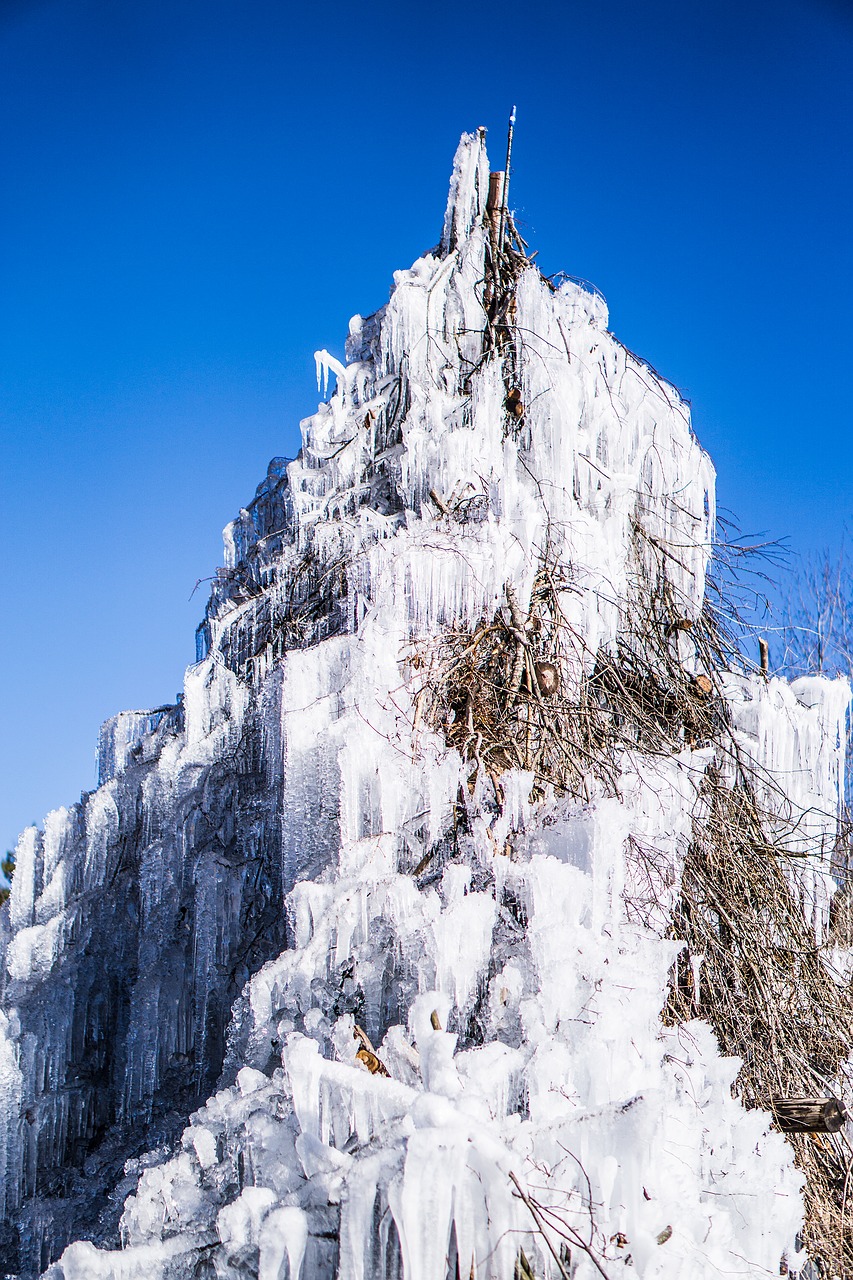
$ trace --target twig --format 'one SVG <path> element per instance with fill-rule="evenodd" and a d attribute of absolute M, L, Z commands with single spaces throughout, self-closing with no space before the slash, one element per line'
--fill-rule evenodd
<path fill-rule="evenodd" d="M 529 1211 L 564 1280 L 572 1280 L 557 1250 L 554 1248 L 544 1222 L 536 1205 L 524 1191 L 514 1173 L 510 1172 L 509 1177 L 516 1189 L 517 1194 Z M 567 1228 L 571 1233 L 571 1241 L 584 1251 L 601 1276 L 606 1280 L 611 1279 L 600 1264 L 590 1246 L 575 1232 L 571 1228 Z"/>

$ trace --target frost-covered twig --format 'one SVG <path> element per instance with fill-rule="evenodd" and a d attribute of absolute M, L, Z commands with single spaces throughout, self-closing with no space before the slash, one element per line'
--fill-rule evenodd
<path fill-rule="evenodd" d="M 542 1215 L 541 1208 L 523 1189 L 514 1173 L 510 1172 L 509 1177 L 515 1188 L 515 1193 L 529 1211 L 544 1242 L 556 1263 L 563 1280 L 572 1280 L 558 1251 L 551 1240 L 548 1228 Z M 566 1239 L 585 1253 L 604 1280 L 611 1280 L 591 1248 L 576 1231 L 567 1224 L 563 1224 Z"/>

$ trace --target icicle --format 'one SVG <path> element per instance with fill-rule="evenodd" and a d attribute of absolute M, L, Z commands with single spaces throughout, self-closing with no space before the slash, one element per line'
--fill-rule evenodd
<path fill-rule="evenodd" d="M 325 400 L 328 395 L 328 382 L 330 370 L 340 380 L 344 379 L 345 373 L 344 366 L 326 350 L 322 349 L 314 353 L 317 377 L 318 392 L 320 391 L 322 382 L 322 394 Z"/>

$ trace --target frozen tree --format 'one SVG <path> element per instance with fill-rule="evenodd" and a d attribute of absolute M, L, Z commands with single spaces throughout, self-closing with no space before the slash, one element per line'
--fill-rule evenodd
<path fill-rule="evenodd" d="M 782 648 L 781 667 L 791 677 L 816 674 L 853 677 L 853 582 L 845 534 L 836 553 L 826 548 L 820 553 L 804 556 L 794 571 L 783 595 L 781 636 Z"/>
<path fill-rule="evenodd" d="M 781 643 L 781 671 L 790 678 L 818 675 L 853 679 L 853 568 L 847 551 L 848 531 L 845 527 L 837 552 L 828 548 L 802 557 L 793 569 L 782 598 L 780 639 Z M 836 872 L 840 880 L 849 881 L 853 840 L 853 738 L 849 718 L 845 728 L 845 787 L 836 861 Z M 849 898 L 849 883 L 845 897 Z"/>

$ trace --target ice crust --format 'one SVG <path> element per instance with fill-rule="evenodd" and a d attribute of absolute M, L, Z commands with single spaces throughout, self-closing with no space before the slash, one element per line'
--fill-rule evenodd
<path fill-rule="evenodd" d="M 609 334 L 603 300 L 570 281 L 553 291 L 532 266 L 519 280 L 515 318 L 524 425 L 507 433 L 500 364 L 483 357 L 484 212 L 489 170 L 482 134 L 459 143 L 440 248 L 397 274 L 388 306 L 351 322 L 346 365 L 318 351 L 318 379 L 335 391 L 304 424 L 299 458 L 274 460 L 254 500 L 225 531 L 225 561 L 198 632 L 199 656 L 176 708 L 119 715 L 101 733 L 99 790 L 21 835 L 4 944 L 5 997 L 0 1029 L 0 1141 L 6 1214 L 20 1234 L 19 1274 L 45 1273 L 52 1280 L 228 1280 L 509 1279 L 521 1245 L 539 1277 L 557 1269 L 510 1177 L 588 1242 L 609 1276 L 633 1272 L 644 1279 L 777 1274 L 783 1253 L 795 1268 L 802 1180 L 768 1114 L 746 1110 L 730 1094 L 738 1062 L 722 1057 L 706 1023 L 663 1026 L 660 1015 L 677 946 L 662 937 L 714 748 L 685 749 L 669 758 L 623 753 L 617 799 L 590 780 L 588 801 L 530 800 L 530 775 L 506 773 L 500 812 L 482 775 L 469 795 L 462 761 L 416 714 L 415 648 L 449 626 L 473 626 L 505 605 L 507 582 L 527 600 L 538 556 L 549 539 L 574 571 L 561 605 L 589 655 L 614 644 L 635 578 L 633 525 L 673 554 L 671 575 L 684 618 L 700 612 L 714 524 L 714 470 L 692 434 L 686 402 Z M 820 930 L 834 886 L 827 869 L 839 800 L 848 691 L 844 682 L 782 681 L 732 674 L 725 685 L 741 752 L 767 770 L 766 803 L 781 819 L 800 814 L 797 889 Z M 417 879 L 411 872 L 445 838 L 460 794 L 469 820 L 456 854 Z M 627 907 L 645 892 L 633 842 L 656 850 L 655 900 L 641 922 Z M 357 1057 L 359 1024 L 389 1074 L 371 1074 Z M 572 1277 L 600 1275 L 581 1247 L 572 1248 Z M 466 508 L 466 520 L 447 518 L 429 493 Z M 124 1198 L 119 1249 L 110 1235 Z"/>

